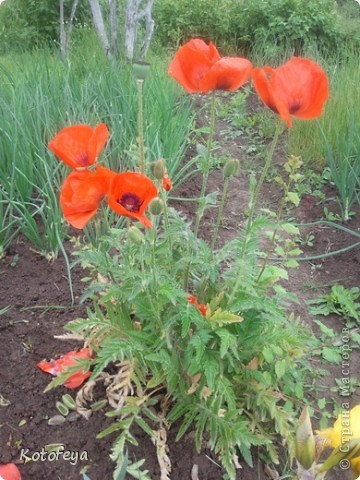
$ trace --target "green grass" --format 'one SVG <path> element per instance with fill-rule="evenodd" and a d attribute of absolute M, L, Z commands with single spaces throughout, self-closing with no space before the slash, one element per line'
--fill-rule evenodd
<path fill-rule="evenodd" d="M 0 201 L 0 249 L 5 250 L 11 242 L 14 231 L 20 230 L 30 239 L 41 253 L 52 256 L 56 255 L 67 232 L 58 203 L 59 191 L 63 180 L 69 171 L 47 148 L 47 143 L 60 129 L 71 124 L 84 123 L 94 125 L 105 121 L 111 133 L 111 138 L 101 158 L 102 162 L 117 171 L 135 168 L 137 148 L 137 97 L 136 82 L 130 65 L 121 61 L 110 63 L 96 47 L 84 51 L 77 45 L 67 63 L 51 51 L 46 50 L 0 58 L 0 108 L 1 114 L 0 137 L 0 176 L 1 180 Z M 186 145 L 186 139 L 192 124 L 190 99 L 180 94 L 180 90 L 166 74 L 166 65 L 158 61 L 152 65 L 152 70 L 144 85 L 144 120 L 146 155 L 148 163 L 160 157 L 165 158 L 170 175 L 174 175 L 175 184 L 181 180 L 177 173 Z"/>
<path fill-rule="evenodd" d="M 293 128 L 289 130 L 288 145 L 288 152 L 292 154 L 301 156 L 305 164 L 312 168 L 320 170 L 326 166 L 326 158 L 323 138 L 321 133 L 321 129 L 329 140 L 331 149 L 336 151 L 337 138 L 347 138 L 350 124 L 352 122 L 356 125 L 360 125 L 360 111 L 357 107 L 360 102 L 360 92 L 358 86 L 358 80 L 360 77 L 360 58 L 356 53 L 349 52 L 347 56 L 336 64 L 328 65 L 324 62 L 321 63 L 329 75 L 330 83 L 330 97 L 324 109 L 323 115 L 316 121 L 307 121 L 295 120 Z M 320 129 L 317 123 L 322 127 Z"/>

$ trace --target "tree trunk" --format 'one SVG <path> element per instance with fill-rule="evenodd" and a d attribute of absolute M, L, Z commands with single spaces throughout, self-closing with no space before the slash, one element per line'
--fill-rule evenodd
<path fill-rule="evenodd" d="M 73 23 L 75 16 L 78 4 L 79 4 L 79 0 L 74 0 L 72 6 L 70 16 L 67 33 L 66 36 L 66 53 L 68 53 L 70 46 L 70 40 L 72 32 L 73 27 Z"/>
<path fill-rule="evenodd" d="M 88 0 L 91 8 L 93 19 L 94 24 L 96 29 L 102 46 L 104 51 L 108 58 L 112 59 L 112 54 L 109 43 L 101 10 L 98 0 Z"/>
<path fill-rule="evenodd" d="M 141 58 L 144 58 L 146 55 L 150 45 L 154 29 L 155 23 L 151 15 L 152 13 L 152 9 L 154 0 L 147 0 L 147 3 L 143 11 L 145 19 L 145 35 L 143 43 L 141 50 Z"/>
<path fill-rule="evenodd" d="M 59 4 L 60 8 L 60 49 L 62 57 L 65 57 L 68 53 L 70 45 L 70 39 L 72 31 L 75 15 L 79 0 L 74 0 L 73 2 L 67 30 L 66 30 L 65 26 L 64 7 L 64 0 L 60 0 Z"/>
<path fill-rule="evenodd" d="M 111 49 L 113 54 L 115 58 L 118 56 L 118 34 L 117 13 L 117 4 L 116 0 L 109 0 L 110 21 L 111 39 Z"/>
<path fill-rule="evenodd" d="M 139 5 L 141 0 L 129 0 L 126 8 L 125 25 L 125 54 L 128 60 L 132 61 L 134 57 L 134 53 L 135 47 L 137 26 Z"/>
<path fill-rule="evenodd" d="M 128 0 L 126 11 L 125 28 L 125 52 L 127 59 L 133 62 L 137 37 L 137 31 L 140 21 L 145 20 L 145 36 L 140 52 L 140 59 L 144 57 L 148 51 L 154 28 L 154 21 L 151 15 L 154 0 L 146 0 L 146 4 L 142 10 L 140 8 L 141 0 Z"/>
<path fill-rule="evenodd" d="M 66 52 L 66 42 L 67 44 L 66 37 L 65 27 L 64 14 L 64 0 L 60 0 L 59 4 L 60 12 L 60 46 L 61 56 L 65 58 Z"/>

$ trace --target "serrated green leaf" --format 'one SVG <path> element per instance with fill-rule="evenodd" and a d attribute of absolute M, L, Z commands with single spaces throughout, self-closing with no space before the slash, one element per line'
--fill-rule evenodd
<path fill-rule="evenodd" d="M 300 199 L 297 193 L 295 192 L 288 192 L 286 196 L 286 200 L 292 203 L 297 207 L 299 205 L 300 201 Z"/>
<path fill-rule="evenodd" d="M 330 328 L 325 325 L 320 321 L 318 320 L 314 320 L 314 323 L 316 323 L 323 334 L 332 339 L 333 337 L 334 339 L 336 335 L 333 329 Z"/>
<path fill-rule="evenodd" d="M 300 232 L 299 228 L 294 225 L 290 223 L 283 223 L 281 226 L 281 227 L 286 233 L 294 235 L 299 235 L 300 233 Z"/>
<path fill-rule="evenodd" d="M 220 307 L 210 316 L 208 320 L 214 325 L 215 324 L 219 326 L 221 326 L 234 323 L 238 323 L 243 321 L 243 317 L 240 316 L 227 311 L 223 311 Z"/>
<path fill-rule="evenodd" d="M 321 354 L 323 358 L 331 363 L 336 364 L 337 364 L 342 361 L 342 357 L 340 353 L 332 348 L 331 348 L 326 347 L 322 349 Z"/>
<path fill-rule="evenodd" d="M 263 348 L 262 353 L 266 362 L 271 363 L 273 362 L 274 358 L 274 356 L 272 350 L 268 347 L 264 347 L 264 350 Z"/>
<path fill-rule="evenodd" d="M 283 377 L 286 372 L 287 364 L 287 360 L 285 359 L 278 361 L 275 364 L 275 372 L 278 378 L 279 378 Z"/>

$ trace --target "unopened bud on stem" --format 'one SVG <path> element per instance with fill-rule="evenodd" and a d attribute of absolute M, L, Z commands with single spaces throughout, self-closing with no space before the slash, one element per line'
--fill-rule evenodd
<path fill-rule="evenodd" d="M 151 202 L 149 206 L 149 211 L 154 215 L 160 215 L 162 212 L 164 207 L 164 203 L 159 197 L 155 197 Z"/>
<path fill-rule="evenodd" d="M 240 163 L 239 165 L 239 160 L 235 159 L 231 159 L 227 160 L 224 166 L 223 171 L 224 178 L 229 178 L 235 175 L 237 173 Z"/>
<path fill-rule="evenodd" d="M 135 244 L 140 245 L 144 240 L 144 235 L 137 227 L 133 226 L 132 226 L 128 229 L 127 234 L 127 236 L 129 240 Z"/>
<path fill-rule="evenodd" d="M 304 469 L 309 470 L 313 464 L 315 459 L 315 441 L 312 429 L 311 422 L 307 407 L 305 407 L 300 415 L 298 427 L 296 431 L 296 438 L 295 442 L 296 454 L 296 458 L 300 464 Z"/>
<path fill-rule="evenodd" d="M 152 163 L 151 166 L 151 170 L 155 178 L 161 181 L 166 173 L 166 167 L 165 160 L 162 158 L 160 158 Z"/>

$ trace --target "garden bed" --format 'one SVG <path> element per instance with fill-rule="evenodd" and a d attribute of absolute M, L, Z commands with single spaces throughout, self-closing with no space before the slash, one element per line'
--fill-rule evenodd
<path fill-rule="evenodd" d="M 10 307 L 0 318 L 1 339 L 2 343 L 0 369 L 1 386 L 0 391 L 0 463 L 18 462 L 24 480 L 48 480 L 52 478 L 71 480 L 80 479 L 82 470 L 93 480 L 110 479 L 114 468 L 109 456 L 113 434 L 98 441 L 95 436 L 111 423 L 102 410 L 94 413 L 88 421 L 79 416 L 56 426 L 48 426 L 48 419 L 57 414 L 55 404 L 65 393 L 74 393 L 62 387 L 43 393 L 51 378 L 37 368 L 36 363 L 45 358 L 50 359 L 82 345 L 78 342 L 53 338 L 64 333 L 63 326 L 70 320 L 86 315 L 85 306 L 79 302 L 84 286 L 81 280 L 86 274 L 78 265 L 70 272 L 76 300 L 72 306 L 65 261 L 60 257 L 51 263 L 34 251 L 28 241 L 19 236 L 0 263 L 0 280 L 2 288 L 0 308 Z M 292 305 L 292 310 L 318 334 L 318 329 L 308 311 L 305 301 L 329 291 L 329 286 L 338 283 L 348 288 L 360 285 L 360 250 L 354 249 L 334 256 L 301 262 L 299 267 L 290 272 L 286 288 L 298 295 L 299 303 Z M 169 435 L 168 443 L 172 469 L 171 479 L 218 480 L 224 473 L 212 454 L 205 448 L 200 454 L 196 453 L 191 428 L 179 443 L 175 443 L 176 429 L 173 425 Z M 320 224 L 301 228 L 301 248 L 305 254 L 312 257 L 344 248 L 353 242 L 352 238 L 345 232 L 326 224 Z M 242 168 L 232 182 L 225 210 L 225 227 L 220 232 L 219 246 L 233 238 L 237 229 L 244 224 L 248 187 L 248 172 Z M 299 206 L 287 213 L 300 223 L 309 223 L 323 218 L 324 206 L 336 213 L 335 192 L 329 185 L 325 190 L 326 200 L 321 201 L 311 195 L 304 196 Z M 155 450 L 148 437 L 139 430 L 135 434 L 140 446 L 128 448 L 131 460 L 146 459 L 145 465 L 153 479 L 161 478 Z M 47 444 L 62 443 L 66 451 L 80 452 L 80 459 L 49 461 L 33 460 L 21 465 L 21 448 L 30 456 Z M 336 386 L 335 379 L 342 377 L 341 365 L 326 363 L 322 367 L 328 370 L 329 374 L 318 380 L 319 396 L 341 403 L 343 399 L 339 393 L 330 389 Z M 255 452 L 256 464 L 252 470 L 241 460 L 237 478 L 245 480 L 276 478 L 273 465 L 267 466 L 265 460 Z M 244 154 L 244 143 L 222 134 L 227 124 L 219 119 L 217 127 L 219 145 L 232 155 L 242 158 Z M 269 208 L 276 207 L 279 197 L 279 188 L 273 182 L 264 184 L 261 194 L 260 204 Z M 198 195 L 198 182 L 193 179 L 174 193 L 188 198 Z M 344 320 L 334 315 L 321 320 L 341 336 Z M 222 170 L 215 170 L 210 177 L 209 191 L 218 190 L 222 181 Z M 355 349 L 351 358 L 351 375 L 354 379 L 360 368 L 360 359 Z M 360 226 L 358 210 L 346 227 L 356 231 Z M 210 209 L 204 218 L 203 233 L 204 238 L 213 217 Z M 345 480 L 344 471 L 334 471 L 326 477 L 330 480 Z M 360 402 L 358 390 L 346 399 L 352 406 Z M 280 148 L 274 161 L 278 169 L 284 161 L 284 156 Z M 179 207 L 191 218 L 193 204 L 185 203 Z M 67 251 L 70 256 L 74 245 L 68 242 Z M 314 358 L 314 367 L 320 367 L 319 357 Z M 279 466 L 279 475 L 284 473 Z"/>

